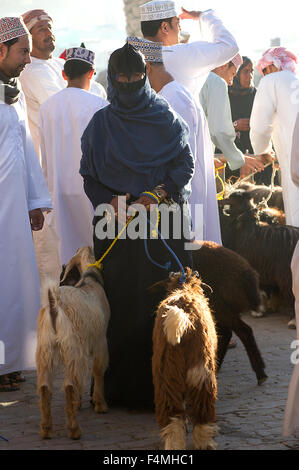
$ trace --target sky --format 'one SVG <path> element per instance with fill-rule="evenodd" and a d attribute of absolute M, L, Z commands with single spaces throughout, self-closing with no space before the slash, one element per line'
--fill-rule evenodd
<path fill-rule="evenodd" d="M 108 56 L 114 49 L 122 45 L 126 37 L 125 24 L 125 17 L 123 9 L 123 0 L 13 0 L 0 0 L 0 16 L 16 16 L 32 8 L 43 8 L 47 10 L 54 20 L 54 28 L 57 40 L 56 55 L 63 51 L 65 47 L 71 47 L 85 41 L 86 45 L 97 52 L 98 70 L 103 67 Z M 254 0 L 239 2 L 235 0 L 184 0 L 175 2 L 178 7 L 183 6 L 188 9 L 204 10 L 210 8 L 215 9 L 227 27 L 235 36 L 239 45 L 242 55 L 249 55 L 253 60 L 257 60 L 263 51 L 270 46 L 270 40 L 277 37 L 281 37 L 281 43 L 299 55 L 299 2 L 295 0 Z M 191 31 L 194 39 L 199 39 L 198 25 L 192 21 L 183 21 L 182 29 Z"/>

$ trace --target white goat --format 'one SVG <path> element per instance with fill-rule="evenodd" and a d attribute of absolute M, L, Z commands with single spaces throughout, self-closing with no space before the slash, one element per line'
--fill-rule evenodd
<path fill-rule="evenodd" d="M 52 373 L 59 362 L 63 362 L 65 369 L 64 389 L 66 397 L 67 424 L 71 439 L 80 439 L 81 431 L 77 421 L 77 411 L 81 404 L 81 399 L 84 382 L 88 371 L 88 360 L 91 353 L 93 357 L 92 371 L 94 378 L 94 390 L 92 399 L 96 413 L 104 413 L 108 411 L 104 396 L 104 374 L 108 364 L 108 352 L 106 334 L 110 313 L 109 305 L 103 287 L 103 280 L 100 271 L 96 268 L 87 266 L 95 262 L 91 248 L 87 247 L 79 249 L 66 267 L 65 273 L 62 281 L 66 279 L 69 273 L 76 267 L 81 275 L 80 281 L 74 286 L 64 286 L 60 287 L 54 282 L 49 280 L 44 286 L 42 293 L 42 307 L 39 314 L 38 323 L 38 339 L 36 355 L 38 382 L 38 389 L 42 417 L 41 428 L 41 435 L 44 439 L 51 438 L 52 430 L 51 405 L 52 389 Z"/>

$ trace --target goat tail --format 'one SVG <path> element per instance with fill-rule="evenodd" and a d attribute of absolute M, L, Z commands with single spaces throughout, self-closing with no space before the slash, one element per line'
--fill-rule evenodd
<path fill-rule="evenodd" d="M 251 270 L 248 270 L 244 272 L 243 277 L 243 285 L 249 304 L 251 310 L 256 311 L 259 309 L 262 303 L 262 299 L 261 294 L 259 287 L 259 282 L 257 273 Z"/>
<path fill-rule="evenodd" d="M 55 333 L 57 332 L 56 327 L 56 323 L 59 311 L 59 300 L 60 298 L 59 287 L 55 281 L 49 280 L 43 285 L 42 298 L 42 309 L 44 309 L 44 312 L 48 314 L 48 318 L 49 318 L 51 322 L 51 326 Z"/>
<path fill-rule="evenodd" d="M 191 322 L 187 313 L 182 309 L 174 305 L 175 306 L 169 305 L 171 306 L 166 306 L 163 316 L 164 320 L 163 325 L 164 333 L 166 337 L 168 343 L 174 346 L 180 344 L 182 338 L 187 332 L 191 328 L 193 328 L 192 322 Z"/>
<path fill-rule="evenodd" d="M 41 308 L 39 314 L 38 321 L 37 340 L 36 359 L 38 382 L 38 390 L 41 391 L 42 387 L 46 385 L 51 391 L 52 387 L 51 382 L 49 378 L 52 372 L 56 358 L 56 322 L 58 314 L 59 286 L 52 280 L 47 280 L 42 288 L 41 297 Z"/>

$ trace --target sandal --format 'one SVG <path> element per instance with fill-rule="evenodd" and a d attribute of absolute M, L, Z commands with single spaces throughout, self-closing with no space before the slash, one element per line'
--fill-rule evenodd
<path fill-rule="evenodd" d="M 1 376 L 0 377 L 0 392 L 11 392 L 20 390 L 20 388 L 17 383 L 15 383 L 12 381 L 10 379 L 8 375 L 3 375 Z"/>

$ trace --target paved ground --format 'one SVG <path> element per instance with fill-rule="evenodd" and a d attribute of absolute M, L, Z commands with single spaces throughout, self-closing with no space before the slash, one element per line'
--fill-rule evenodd
<path fill-rule="evenodd" d="M 217 408 L 220 432 L 216 440 L 219 450 L 278 450 L 299 449 L 299 440 L 292 438 L 285 440 L 281 435 L 283 415 L 289 383 L 293 368 L 290 359 L 291 352 L 290 345 L 296 337 L 296 331 L 287 329 L 287 317 L 277 314 L 273 314 L 261 319 L 256 319 L 249 316 L 244 317 L 245 321 L 254 328 L 256 339 L 266 363 L 269 380 L 261 387 L 257 387 L 255 375 L 251 370 L 245 350 L 239 341 L 236 349 L 229 351 L 218 379 L 219 389 Z M 36 373 L 26 373 L 27 380 L 20 392 L 0 393 L 0 434 L 10 441 L 7 443 L 0 439 L 0 450 L 33 449 L 50 449 L 136 450 L 140 449 L 155 450 L 161 448 L 154 415 L 150 413 L 134 413 L 119 409 L 113 409 L 106 415 L 96 415 L 89 404 L 88 386 L 85 393 L 82 408 L 79 417 L 83 433 L 81 441 L 72 441 L 68 439 L 65 425 L 64 410 L 64 396 L 61 390 L 61 381 L 58 377 L 53 403 L 54 438 L 43 442 L 39 436 L 40 415 L 36 393 Z M 192 448 L 189 432 L 189 448 Z"/>

